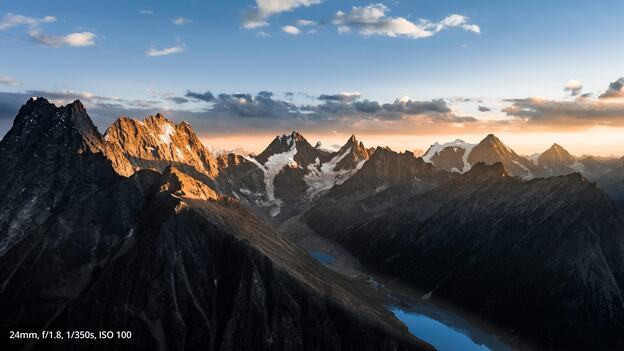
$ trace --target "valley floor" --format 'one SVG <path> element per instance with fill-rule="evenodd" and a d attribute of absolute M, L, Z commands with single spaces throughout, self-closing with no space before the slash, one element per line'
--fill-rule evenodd
<path fill-rule="evenodd" d="M 369 270 L 338 243 L 320 236 L 301 221 L 298 215 L 282 223 L 278 229 L 303 248 L 313 257 L 326 266 L 361 286 L 378 294 L 390 311 L 405 324 L 413 335 L 429 343 L 441 351 L 466 350 L 464 351 L 478 350 L 509 351 L 513 349 L 531 350 L 532 348 L 518 340 L 511 331 L 503 331 L 475 316 L 445 302 L 430 298 L 427 294 L 385 278 L 380 274 Z"/>

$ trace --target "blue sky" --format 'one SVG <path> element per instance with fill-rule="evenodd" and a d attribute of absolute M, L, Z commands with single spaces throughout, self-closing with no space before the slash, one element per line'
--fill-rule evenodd
<path fill-rule="evenodd" d="M 525 129 L 491 121 L 516 122 L 526 116 L 513 110 L 501 111 L 515 104 L 505 99 L 525 99 L 538 96 L 554 104 L 567 103 L 565 112 L 556 112 L 556 124 L 543 116 L 553 111 L 539 104 L 540 116 L 528 116 L 535 133 L 563 133 L 573 140 L 571 129 L 578 134 L 619 124 L 619 105 L 608 105 L 615 110 L 590 121 L 578 121 L 578 112 L 600 107 L 598 97 L 623 75 L 623 1 L 388 1 L 384 2 L 315 0 L 159 1 L 86 1 L 0 0 L 0 88 L 5 102 L 33 92 L 57 93 L 58 102 L 82 93 L 101 130 L 119 113 L 139 115 L 162 109 L 175 119 L 189 119 L 205 137 L 237 136 L 253 130 L 271 134 L 299 128 L 318 135 L 349 134 L 348 125 L 365 135 L 393 135 L 404 129 L 420 136 L 474 135 L 494 129 L 519 140 L 517 133 Z M 286 101 L 299 107 L 326 104 L 319 96 L 357 91 L 358 99 L 390 104 L 403 96 L 420 103 L 443 99 L 449 110 L 389 109 L 362 117 L 360 108 L 351 108 L 350 112 L 311 109 L 287 117 L 274 115 L 267 109 Z M 269 104 L 241 116 L 223 113 L 233 100 L 206 101 L 185 97 L 189 92 L 220 94 L 249 93 L 251 101 L 261 91 L 273 92 Z M 591 101 L 580 101 L 562 88 L 572 80 L 578 80 L 583 93 L 594 93 Z M 4 133 L 14 115 L 0 116 L 0 134 Z M 117 98 L 124 99 L 107 113 L 103 107 Z M 173 96 L 190 100 L 182 104 L 173 102 Z M 331 100 L 349 104 L 355 101 Z M 478 111 L 480 105 L 491 111 Z"/>

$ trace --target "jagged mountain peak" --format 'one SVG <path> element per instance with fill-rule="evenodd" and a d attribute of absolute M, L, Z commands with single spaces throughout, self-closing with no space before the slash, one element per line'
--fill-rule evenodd
<path fill-rule="evenodd" d="M 168 165 L 172 164 L 189 171 L 193 170 L 212 179 L 216 177 L 218 173 L 217 161 L 201 142 L 189 124 L 184 122 L 177 124 L 165 118 L 161 113 L 147 117 L 143 121 L 126 117 L 120 117 L 108 128 L 105 134 L 108 150 L 107 154 L 112 161 L 117 171 L 123 175 L 131 175 L 138 169 L 154 169 L 162 173 Z"/>
<path fill-rule="evenodd" d="M 6 149 L 12 147 L 24 150 L 31 148 L 38 148 L 38 145 L 55 145 L 74 148 L 79 151 L 87 149 L 97 152 L 101 149 L 102 143 L 101 136 L 90 118 L 81 102 L 77 100 L 70 104 L 58 107 L 42 97 L 32 97 L 21 107 L 12 127 L 2 140 L 2 148 Z"/>
<path fill-rule="evenodd" d="M 352 170 L 361 168 L 363 162 L 369 159 L 370 155 L 369 151 L 365 148 L 364 144 L 356 139 L 355 135 L 352 135 L 342 147 L 337 151 L 337 155 L 336 157 L 340 158 L 335 167 L 334 170 L 338 171 L 341 170 Z"/>

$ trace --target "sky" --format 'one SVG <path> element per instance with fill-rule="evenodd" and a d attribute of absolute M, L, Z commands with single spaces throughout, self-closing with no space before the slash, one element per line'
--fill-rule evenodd
<path fill-rule="evenodd" d="M 435 141 L 445 142 L 459 138 L 475 143 L 492 132 L 522 155 L 542 152 L 556 141 L 574 154 L 624 155 L 624 27 L 621 23 L 624 1 L 484 1 L 419 0 L 407 1 L 266 0 L 94 1 L 0 0 L 0 136 L 7 132 L 20 106 L 31 96 L 43 96 L 60 105 L 80 98 L 102 133 L 119 115 L 142 118 L 160 111 L 175 122 L 189 121 L 206 144 L 225 149 L 241 148 L 259 153 L 275 135 L 298 130 L 312 143 L 341 144 L 353 133 L 368 146 L 386 145 L 398 150 L 424 150 Z"/>

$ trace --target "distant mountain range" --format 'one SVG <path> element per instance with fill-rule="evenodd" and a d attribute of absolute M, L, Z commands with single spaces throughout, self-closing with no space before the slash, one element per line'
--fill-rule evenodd
<path fill-rule="evenodd" d="M 0 295 L 0 320 L 4 327 L 55 328 L 117 326 L 131 327 L 147 349 L 209 349 L 428 350 L 433 348 L 411 335 L 384 307 L 384 302 L 373 290 L 319 264 L 294 242 L 303 234 L 275 229 L 287 221 L 294 228 L 307 228 L 345 248 L 368 269 L 423 292 L 421 297 L 447 302 L 496 324 L 540 349 L 616 349 L 624 347 L 624 228 L 624 159 L 575 158 L 557 143 L 541 154 L 523 158 L 491 133 L 476 145 L 457 141 L 432 145 L 421 157 L 383 147 L 367 148 L 354 135 L 339 148 L 314 147 L 298 132 L 276 137 L 260 155 L 214 154 L 199 141 L 189 123 L 173 123 L 160 114 L 140 120 L 121 117 L 100 135 L 79 101 L 59 108 L 42 98 L 32 98 L 20 109 L 13 126 L 0 143 L 0 193 Z"/>

